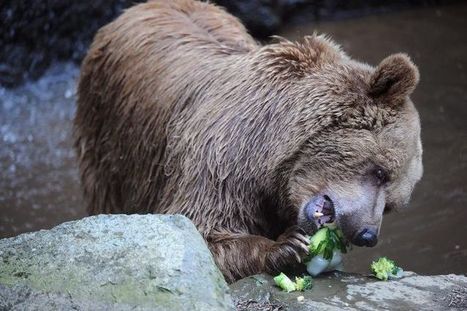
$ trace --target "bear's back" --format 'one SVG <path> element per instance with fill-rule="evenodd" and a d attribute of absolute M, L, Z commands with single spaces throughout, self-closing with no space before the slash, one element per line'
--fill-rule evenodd
<path fill-rule="evenodd" d="M 107 212 L 150 212 L 157 208 L 164 185 L 165 174 L 163 166 L 169 122 L 190 102 L 192 94 L 196 91 L 195 80 L 202 61 L 208 69 L 217 61 L 230 55 L 247 53 L 259 47 L 237 19 L 215 6 L 191 0 L 153 1 L 132 7 L 113 22 L 102 28 L 96 35 L 88 53 L 83 61 L 78 89 L 78 103 L 74 133 L 85 197 L 88 202 L 88 211 L 92 214 Z"/>

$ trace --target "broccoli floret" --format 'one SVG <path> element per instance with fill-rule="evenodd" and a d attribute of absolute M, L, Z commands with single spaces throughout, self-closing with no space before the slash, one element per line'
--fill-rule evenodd
<path fill-rule="evenodd" d="M 283 290 L 288 292 L 297 291 L 302 291 L 307 290 L 312 288 L 312 277 L 308 276 L 300 277 L 296 277 L 294 282 L 288 277 L 283 273 L 281 273 L 277 276 L 273 278 L 277 286 L 281 288 Z"/>
<path fill-rule="evenodd" d="M 275 280 L 276 285 L 285 291 L 289 292 L 297 290 L 296 289 L 296 284 L 287 277 L 284 273 L 280 273 L 278 276 L 274 277 L 274 282 Z"/>
<path fill-rule="evenodd" d="M 389 259 L 386 257 L 382 257 L 377 260 L 378 261 L 373 261 L 370 268 L 372 273 L 376 276 L 375 277 L 381 280 L 387 280 L 391 278 L 400 278 L 402 275 L 403 270 L 399 267 L 398 267 L 394 261 Z"/>
<path fill-rule="evenodd" d="M 333 256 L 333 251 L 337 249 L 343 253 L 347 253 L 347 244 L 344 238 L 341 230 L 335 227 L 323 227 L 316 232 L 310 239 L 309 249 L 311 257 L 318 255 L 322 255 L 325 260 L 331 260 Z"/>
<path fill-rule="evenodd" d="M 295 278 L 296 290 L 301 291 L 308 290 L 312 288 L 312 277 L 310 276 L 305 276 L 303 277 L 297 277 Z"/>

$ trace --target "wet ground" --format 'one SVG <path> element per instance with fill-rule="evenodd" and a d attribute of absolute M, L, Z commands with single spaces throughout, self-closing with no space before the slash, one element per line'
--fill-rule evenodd
<path fill-rule="evenodd" d="M 410 208 L 404 212 L 385 216 L 380 243 L 373 249 L 355 249 L 347 257 L 346 271 L 366 272 L 370 260 L 382 255 L 396 259 L 402 267 L 422 274 L 467 273 L 467 4 L 429 9 L 420 9 L 387 15 L 293 27 L 282 31 L 283 36 L 294 39 L 317 30 L 328 34 L 341 44 L 352 57 L 375 64 L 391 53 L 403 51 L 409 53 L 421 71 L 421 82 L 413 97 L 421 115 L 423 132 L 425 174 L 414 193 Z M 74 111 L 75 85 L 78 69 L 72 64 L 57 64 L 41 79 L 13 90 L 0 89 L 0 238 L 38 229 L 49 228 L 61 222 L 86 216 L 82 206 L 76 162 L 71 147 L 71 122 Z"/>

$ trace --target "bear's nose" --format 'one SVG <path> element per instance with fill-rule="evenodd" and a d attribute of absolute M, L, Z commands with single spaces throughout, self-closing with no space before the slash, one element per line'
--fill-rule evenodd
<path fill-rule="evenodd" d="M 358 246 L 363 246 L 372 247 L 376 245 L 378 240 L 377 238 L 377 234 L 373 231 L 369 229 L 364 229 L 353 239 L 352 243 Z"/>

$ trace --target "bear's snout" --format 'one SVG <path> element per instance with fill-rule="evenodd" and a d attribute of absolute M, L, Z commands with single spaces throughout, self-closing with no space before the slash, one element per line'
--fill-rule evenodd
<path fill-rule="evenodd" d="M 352 243 L 358 246 L 363 246 L 372 247 L 376 245 L 378 241 L 378 238 L 376 232 L 370 229 L 366 228 L 356 234 L 354 238 L 352 239 Z"/>
<path fill-rule="evenodd" d="M 371 196 L 367 195 L 372 191 L 367 191 L 356 200 L 352 197 L 340 196 L 328 189 L 315 195 L 304 205 L 304 213 L 307 223 L 306 227 L 311 225 L 314 228 L 310 232 L 314 232 L 327 224 L 335 222 L 342 231 L 348 241 L 357 246 L 374 247 L 378 241 L 379 226 L 375 225 L 375 221 L 369 216 L 376 215 L 372 212 L 375 207 L 372 203 Z"/>

